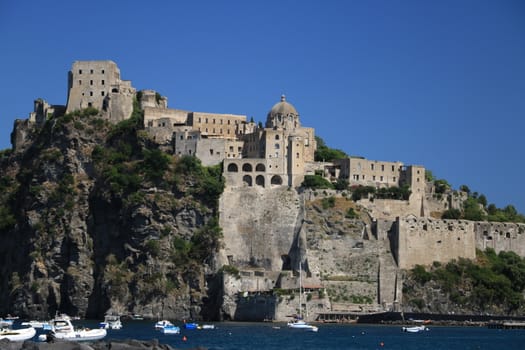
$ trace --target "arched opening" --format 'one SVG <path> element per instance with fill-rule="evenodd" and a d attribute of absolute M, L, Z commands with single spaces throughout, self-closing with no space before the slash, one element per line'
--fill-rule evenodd
<path fill-rule="evenodd" d="M 237 164 L 232 163 L 228 165 L 227 170 L 229 172 L 238 172 L 238 168 Z"/>
<path fill-rule="evenodd" d="M 274 175 L 271 179 L 271 185 L 282 185 L 282 181 L 283 182 L 281 177 L 277 175 Z"/>
<path fill-rule="evenodd" d="M 242 168 L 243 172 L 251 172 L 252 170 L 252 165 L 248 163 L 244 163 L 246 164 L 243 164 Z"/>
<path fill-rule="evenodd" d="M 252 184 L 252 177 L 248 175 L 244 175 L 243 178 L 243 184 L 247 185 L 245 186 L 250 186 L 251 188 Z"/>
<path fill-rule="evenodd" d="M 116 88 L 114 88 L 110 91 L 113 93 L 117 93 L 120 91 Z"/>
<path fill-rule="evenodd" d="M 256 165 L 256 169 L 254 169 L 258 172 L 264 172 L 265 170 L 265 165 L 260 163 Z"/>
<path fill-rule="evenodd" d="M 265 187 L 265 181 L 264 176 L 260 175 L 259 174 L 256 178 L 256 185 L 263 187 Z"/>

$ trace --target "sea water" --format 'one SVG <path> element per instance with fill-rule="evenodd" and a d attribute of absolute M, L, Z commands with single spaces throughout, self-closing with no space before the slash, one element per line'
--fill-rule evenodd
<path fill-rule="evenodd" d="M 416 333 L 404 333 L 400 326 L 320 324 L 318 333 L 287 328 L 285 323 L 235 323 L 231 322 L 215 323 L 215 329 L 198 330 L 187 330 L 175 322 L 181 329 L 181 333 L 176 335 L 166 335 L 154 330 L 154 321 L 123 321 L 123 328 L 119 330 L 109 330 L 105 340 L 117 340 L 130 339 L 149 340 L 156 339 L 162 344 L 168 344 L 177 349 L 187 349 L 199 347 L 216 350 L 252 349 L 261 350 L 294 349 L 370 349 L 389 350 L 432 349 L 441 350 L 498 349 L 498 350 L 525 349 L 525 330 L 511 330 L 491 329 L 484 327 L 460 327 L 428 326 L 429 330 Z M 75 325 L 86 324 L 82 321 L 76 321 Z"/>

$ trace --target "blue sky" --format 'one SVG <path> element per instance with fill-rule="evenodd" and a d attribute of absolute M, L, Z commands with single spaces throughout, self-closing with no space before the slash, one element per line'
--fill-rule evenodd
<path fill-rule="evenodd" d="M 204 112 L 244 114 L 264 122 L 267 113 L 283 93 L 298 111 L 303 125 L 313 127 L 329 146 L 370 159 L 423 165 L 438 178 L 446 179 L 455 189 L 464 184 L 501 208 L 510 204 L 525 214 L 524 173 L 525 125 L 525 1 L 459 0 L 280 1 L 107 1 L 93 0 L 88 2 L 4 0 L 0 4 L 0 149 L 10 148 L 10 134 L 15 118 L 27 118 L 35 99 L 41 97 L 53 104 L 67 104 L 67 73 L 75 60 L 113 60 L 119 65 L 122 79 L 130 80 L 136 89 L 153 89 L 168 97 L 169 107 Z"/>

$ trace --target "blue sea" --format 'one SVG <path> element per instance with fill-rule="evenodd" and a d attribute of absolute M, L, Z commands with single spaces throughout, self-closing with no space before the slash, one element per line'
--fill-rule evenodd
<path fill-rule="evenodd" d="M 108 330 L 107 340 L 137 339 L 142 340 L 156 339 L 162 344 L 168 344 L 177 349 L 189 349 L 199 347 L 216 350 L 253 349 L 262 350 L 301 349 L 370 349 L 391 350 L 430 349 L 441 350 L 496 349 L 500 350 L 525 349 L 525 330 L 512 330 L 490 329 L 483 327 L 449 327 L 428 325 L 430 330 L 418 333 L 404 333 L 399 326 L 320 324 L 318 333 L 307 332 L 287 328 L 286 324 L 272 323 L 215 323 L 215 329 L 207 330 L 188 330 L 181 328 L 181 335 L 166 335 L 154 330 L 154 321 L 124 321 L 122 330 Z M 75 321 L 76 326 L 96 327 L 97 322 Z"/>

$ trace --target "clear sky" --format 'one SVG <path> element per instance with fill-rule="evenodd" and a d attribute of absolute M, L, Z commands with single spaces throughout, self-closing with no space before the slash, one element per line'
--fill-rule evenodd
<path fill-rule="evenodd" d="M 0 0 L 0 149 L 10 148 L 10 135 L 15 118 L 27 118 L 35 99 L 40 97 L 52 104 L 67 104 L 67 74 L 74 60 L 114 60 L 120 68 L 122 79 L 130 80 L 136 89 L 152 89 L 168 97 L 168 107 L 203 112 L 243 114 L 264 122 L 268 112 L 284 93 L 298 111 L 303 125 L 313 127 L 328 146 L 373 160 L 402 162 L 407 165 L 423 165 L 438 178 L 447 180 L 455 189 L 464 184 L 501 208 L 510 204 L 525 214 L 525 0 L 419 0 L 219 1 L 122 1 L 92 0 L 83 2 L 67 0 L 47 1 Z"/>

